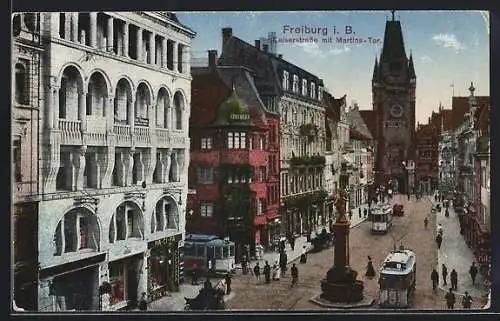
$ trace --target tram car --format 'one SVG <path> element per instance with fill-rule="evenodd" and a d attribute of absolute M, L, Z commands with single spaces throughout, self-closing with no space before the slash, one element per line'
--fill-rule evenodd
<path fill-rule="evenodd" d="M 235 243 L 231 241 L 221 239 L 217 236 L 213 235 L 199 234 L 186 234 L 186 235 L 182 252 L 184 260 L 184 273 L 189 275 L 193 270 L 197 270 L 198 275 L 208 274 L 209 275 L 222 275 L 235 272 Z"/>
<path fill-rule="evenodd" d="M 371 231 L 373 234 L 378 233 L 386 233 L 390 230 L 392 226 L 392 222 L 393 212 L 391 206 L 387 203 L 379 203 L 371 209 L 372 221 Z"/>
<path fill-rule="evenodd" d="M 401 250 L 393 251 L 387 256 L 382 265 L 379 272 L 379 306 L 382 308 L 407 308 L 411 306 L 411 299 L 414 294 L 416 285 L 416 255 L 412 250 L 399 248 Z"/>

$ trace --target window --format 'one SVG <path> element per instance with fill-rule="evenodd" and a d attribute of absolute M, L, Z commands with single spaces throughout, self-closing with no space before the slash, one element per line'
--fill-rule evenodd
<path fill-rule="evenodd" d="M 319 86 L 318 89 L 318 100 L 322 100 L 323 96 L 323 87 Z"/>
<path fill-rule="evenodd" d="M 265 148 L 265 136 L 261 135 L 263 136 L 260 136 L 259 142 L 259 146 L 260 150 L 264 150 Z"/>
<path fill-rule="evenodd" d="M 212 149 L 212 137 L 202 137 L 201 140 L 201 149 Z"/>
<path fill-rule="evenodd" d="M 197 182 L 201 184 L 213 184 L 214 178 L 213 168 L 201 167 L 197 167 Z"/>
<path fill-rule="evenodd" d="M 57 226 L 54 236 L 54 240 L 56 247 L 54 255 L 58 256 L 64 253 L 76 252 L 85 249 L 98 250 L 99 242 L 99 231 L 96 218 L 91 214 L 84 212 L 79 208 L 65 214 Z"/>
<path fill-rule="evenodd" d="M 114 305 L 124 301 L 126 296 L 125 291 L 124 267 L 123 262 L 114 262 L 109 264 L 109 276 L 111 288 L 110 305 Z"/>
<path fill-rule="evenodd" d="M 246 133 L 244 132 L 229 132 L 227 138 L 228 136 L 228 149 L 246 149 Z"/>
<path fill-rule="evenodd" d="M 25 105 L 29 104 L 29 96 L 28 73 L 27 62 L 25 63 L 17 63 L 15 66 L 15 99 L 17 103 Z"/>
<path fill-rule="evenodd" d="M 289 88 L 289 75 L 288 71 L 283 71 L 283 85 L 282 83 L 283 90 L 288 90 Z"/>
<path fill-rule="evenodd" d="M 292 89 L 294 93 L 298 93 L 299 91 L 299 77 L 297 75 L 293 75 L 293 85 Z"/>
<path fill-rule="evenodd" d="M 316 97 L 316 92 L 315 83 L 311 83 L 311 91 L 310 89 L 311 93 L 310 93 L 311 98 L 315 99 Z"/>
<path fill-rule="evenodd" d="M 88 247 L 88 236 L 89 232 L 88 227 L 89 227 L 88 220 L 86 217 L 81 216 L 78 221 L 79 225 L 79 236 L 80 240 L 79 249 L 84 249 Z"/>
<path fill-rule="evenodd" d="M 266 200 L 264 199 L 258 199 L 257 208 L 257 215 L 263 214 L 266 210 Z"/>
<path fill-rule="evenodd" d="M 302 95 L 307 96 L 307 79 L 302 79 Z"/>
<path fill-rule="evenodd" d="M 201 216 L 206 217 L 212 217 L 213 213 L 213 204 L 211 203 L 201 203 L 200 208 L 200 212 Z"/>
<path fill-rule="evenodd" d="M 267 168 L 265 166 L 261 166 L 260 169 L 260 181 L 266 181 L 267 177 L 266 172 L 267 172 Z"/>
<path fill-rule="evenodd" d="M 141 215 L 139 211 L 132 206 L 136 205 L 126 205 L 122 204 L 117 208 L 115 213 L 112 218 L 110 226 L 109 238 L 109 242 L 113 243 L 118 240 L 124 240 L 128 238 L 138 238 L 142 239 L 144 234 L 143 225 L 143 220 Z"/>
<path fill-rule="evenodd" d="M 14 174 L 14 178 L 16 182 L 21 182 L 22 180 L 21 165 L 21 145 L 20 140 L 15 140 L 13 143 L 13 162 Z"/>

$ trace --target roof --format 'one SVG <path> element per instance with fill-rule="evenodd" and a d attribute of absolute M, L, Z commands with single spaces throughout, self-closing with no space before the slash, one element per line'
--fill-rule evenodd
<path fill-rule="evenodd" d="M 377 115 L 375 111 L 373 110 L 359 110 L 360 114 L 372 136 L 373 138 L 377 137 Z"/>
<path fill-rule="evenodd" d="M 346 95 L 342 97 L 337 99 L 333 97 L 334 96 L 329 93 L 330 92 L 324 91 L 323 96 L 323 101 L 325 105 L 325 114 L 327 119 L 334 121 L 340 121 L 340 111 L 343 105 L 345 107 Z"/>
<path fill-rule="evenodd" d="M 364 120 L 360 113 L 359 109 L 356 105 L 354 108 L 349 108 L 349 110 L 347 113 L 347 118 L 349 123 L 353 126 L 355 130 L 361 134 L 363 138 L 358 138 L 361 139 L 373 139 L 373 137 Z M 355 136 L 358 133 L 354 133 Z"/>
<path fill-rule="evenodd" d="M 453 117 L 452 115 L 453 120 L 452 122 L 451 129 L 456 129 L 463 123 L 464 119 L 464 115 L 469 112 L 470 108 L 469 101 L 470 96 L 453 96 L 452 99 L 452 109 Z M 476 102 L 478 106 L 486 105 L 490 105 L 490 96 L 475 96 Z"/>
<path fill-rule="evenodd" d="M 350 139 L 361 140 L 372 140 L 372 137 L 364 134 L 352 127 L 351 127 L 349 132 L 350 138 Z"/>
<path fill-rule="evenodd" d="M 249 108 L 247 104 L 239 97 L 235 88 L 233 88 L 231 94 L 228 99 L 224 102 L 218 107 L 216 123 L 218 125 L 230 125 L 233 121 L 233 117 L 236 122 L 243 124 L 247 124 L 251 125 L 252 121 Z"/>
<path fill-rule="evenodd" d="M 385 62 L 390 62 L 396 60 L 407 59 L 404 44 L 403 36 L 400 21 L 390 20 L 386 22 L 383 45 L 380 63 Z"/>
<path fill-rule="evenodd" d="M 484 131 L 488 131 L 488 128 L 490 124 L 490 106 L 488 105 L 481 105 L 479 111 L 478 110 L 479 114 L 477 121 L 475 125 L 475 128 L 484 132 Z"/>

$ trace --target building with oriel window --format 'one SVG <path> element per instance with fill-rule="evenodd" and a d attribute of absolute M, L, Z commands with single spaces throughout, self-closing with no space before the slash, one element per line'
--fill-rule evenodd
<path fill-rule="evenodd" d="M 13 254 L 14 280 L 13 284 L 15 306 L 27 310 L 37 310 L 37 234 L 39 194 L 38 183 L 38 139 L 39 129 L 38 122 L 40 107 L 40 74 L 42 66 L 41 59 L 43 52 L 40 34 L 40 13 L 15 13 L 12 18 L 13 29 L 12 84 L 12 147 L 12 191 L 13 201 L 12 216 Z"/>
<path fill-rule="evenodd" d="M 179 22 L 174 14 L 166 12 L 55 12 L 42 14 L 42 33 L 44 40 L 43 96 L 44 102 L 41 113 L 40 158 L 41 201 L 39 207 L 38 252 L 39 270 L 38 311 L 80 310 L 118 310 L 136 305 L 143 291 L 153 300 L 179 287 L 179 251 L 184 233 L 189 151 L 188 121 L 190 114 L 190 46 L 195 33 Z"/>

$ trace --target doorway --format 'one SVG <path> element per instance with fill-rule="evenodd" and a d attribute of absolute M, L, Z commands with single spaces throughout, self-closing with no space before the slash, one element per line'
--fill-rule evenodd
<path fill-rule="evenodd" d="M 137 262 L 135 261 L 130 262 L 132 263 L 127 264 L 127 293 L 128 307 L 130 308 L 134 308 L 137 306 L 137 302 L 138 292 L 137 294 L 138 283 Z"/>

